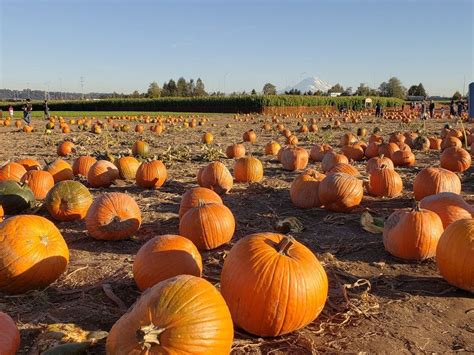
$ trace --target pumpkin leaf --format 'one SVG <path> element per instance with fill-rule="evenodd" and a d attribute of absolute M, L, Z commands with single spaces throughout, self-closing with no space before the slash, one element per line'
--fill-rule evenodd
<path fill-rule="evenodd" d="M 298 233 L 303 232 L 305 228 L 303 224 L 298 218 L 294 217 L 288 217 L 286 218 L 278 221 L 275 226 L 275 230 L 285 234 L 290 233 Z"/>
<path fill-rule="evenodd" d="M 383 232 L 384 227 L 384 223 L 382 219 L 380 218 L 375 218 L 368 212 L 366 211 L 362 213 L 360 221 L 362 228 L 367 231 L 374 234 L 379 234 Z"/>

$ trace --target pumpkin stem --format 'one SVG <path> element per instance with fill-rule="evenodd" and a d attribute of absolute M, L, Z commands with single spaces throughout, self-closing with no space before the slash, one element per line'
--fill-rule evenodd
<path fill-rule="evenodd" d="M 282 240 L 277 244 L 277 252 L 283 255 L 288 256 L 288 252 L 294 242 L 294 238 L 291 236 L 284 236 Z"/>
<path fill-rule="evenodd" d="M 198 207 L 202 207 L 206 205 L 206 201 L 202 199 L 199 199 L 198 202 Z"/>
<path fill-rule="evenodd" d="M 136 331 L 136 337 L 143 349 L 150 350 L 152 346 L 157 345 L 161 345 L 159 337 L 166 329 L 164 328 L 157 328 L 153 323 L 149 323 L 151 324 L 147 326 L 143 326 Z"/>
<path fill-rule="evenodd" d="M 413 211 L 419 212 L 420 210 L 420 201 L 416 201 L 414 202 Z"/>

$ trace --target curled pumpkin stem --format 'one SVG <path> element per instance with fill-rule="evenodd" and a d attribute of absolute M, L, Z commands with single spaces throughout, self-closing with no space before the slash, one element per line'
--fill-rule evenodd
<path fill-rule="evenodd" d="M 282 254 L 283 255 L 288 256 L 288 252 L 291 247 L 293 244 L 295 239 L 291 236 L 284 236 L 284 238 L 278 243 L 277 248 L 278 253 Z"/>
<path fill-rule="evenodd" d="M 136 335 L 137 339 L 142 347 L 142 349 L 150 350 L 152 346 L 157 345 L 161 345 L 160 340 L 160 335 L 167 329 L 163 328 L 159 328 L 152 323 L 147 326 L 143 326 L 136 331 Z"/>
<path fill-rule="evenodd" d="M 420 201 L 415 201 L 413 207 L 413 211 L 419 212 L 420 210 Z"/>

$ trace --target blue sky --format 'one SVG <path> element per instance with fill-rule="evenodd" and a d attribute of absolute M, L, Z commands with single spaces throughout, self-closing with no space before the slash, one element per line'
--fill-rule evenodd
<path fill-rule="evenodd" d="M 422 82 L 430 95 L 451 94 L 456 90 L 462 90 L 464 76 L 467 83 L 473 81 L 474 63 L 474 0 L 417 1 L 357 0 L 297 1 L 228 1 L 60 0 L 0 0 L 0 87 L 19 89 L 29 86 L 33 89 L 45 89 L 49 84 L 50 90 L 80 91 L 80 76 L 84 77 L 85 91 L 120 92 L 145 91 L 151 81 L 162 83 L 170 78 L 202 78 L 208 90 L 243 91 L 260 90 L 266 82 L 273 82 L 279 89 L 309 76 L 317 76 L 333 84 L 339 82 L 344 86 L 357 87 L 361 81 L 375 87 L 392 76 L 398 76 L 405 86 Z"/>

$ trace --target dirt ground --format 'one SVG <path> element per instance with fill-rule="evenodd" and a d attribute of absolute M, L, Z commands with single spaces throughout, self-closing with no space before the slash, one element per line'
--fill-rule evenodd
<path fill-rule="evenodd" d="M 264 162 L 265 176 L 261 184 L 235 184 L 231 192 L 223 197 L 224 202 L 234 213 L 237 223 L 236 233 L 230 244 L 213 251 L 203 253 L 204 277 L 217 286 L 224 257 L 234 243 L 247 234 L 262 231 L 273 231 L 277 221 L 290 216 L 297 217 L 306 229 L 293 235 L 312 250 L 323 263 L 330 281 L 329 297 L 323 313 L 307 327 L 290 335 L 268 339 L 255 337 L 236 329 L 233 350 L 234 354 L 307 354 L 323 352 L 340 353 L 434 353 L 457 352 L 474 353 L 474 295 L 450 286 L 440 277 L 434 260 L 417 263 L 407 263 L 392 257 L 384 250 L 381 234 L 370 234 L 362 229 L 359 221 L 361 212 L 368 209 L 374 215 L 386 217 L 396 208 L 412 206 L 412 183 L 415 175 L 422 167 L 439 165 L 439 152 L 415 152 L 417 160 L 415 167 L 397 169 L 404 179 L 404 194 L 396 199 L 377 199 L 365 196 L 361 206 L 349 214 L 332 213 L 322 209 L 301 210 L 293 207 L 289 195 L 290 182 L 300 173 L 284 171 L 275 159 L 263 155 L 264 145 L 272 139 L 284 140 L 275 132 L 264 132 L 261 128 L 264 116 L 257 116 L 249 122 L 235 122 L 232 115 L 212 115 L 207 125 L 191 129 L 167 126 L 167 130 L 159 137 L 146 130 L 142 137 L 152 145 L 153 154 L 162 155 L 170 146 L 178 151 L 173 154 L 183 154 L 188 146 L 191 152 L 184 162 L 165 160 L 170 179 L 157 191 L 139 189 L 131 183 L 120 181 L 109 189 L 91 189 L 94 195 L 109 191 L 128 192 L 136 199 L 142 210 L 143 224 L 137 236 L 129 240 L 117 242 L 99 242 L 88 236 L 83 222 L 57 223 L 70 249 L 70 264 L 66 273 L 47 289 L 17 296 L 0 295 L 0 310 L 9 313 L 16 321 L 21 331 L 21 354 L 38 354 L 38 338 L 48 323 L 74 323 L 86 330 L 108 330 L 140 294 L 133 281 L 132 264 L 134 256 L 143 243 L 153 236 L 167 233 L 178 234 L 178 211 L 181 195 L 188 189 L 195 186 L 197 169 L 204 165 L 201 137 L 204 131 L 214 132 L 216 146 L 224 151 L 227 145 L 241 141 L 244 130 L 253 128 L 258 134 L 257 143 L 246 148 Z M 3 148 L 0 152 L 0 161 L 28 157 L 49 161 L 55 160 L 57 143 L 66 137 L 56 132 L 49 136 L 41 132 L 29 134 L 18 132 L 12 127 L 0 127 Z M 366 127 L 369 132 L 378 125 L 386 138 L 392 131 L 414 129 L 417 124 L 401 127 L 399 122 L 385 120 L 377 122 L 373 117 L 367 117 L 359 124 L 346 123 L 339 130 L 321 130 L 328 122 L 319 123 L 320 133 L 305 135 L 298 133 L 300 145 L 309 149 L 313 142 L 327 142 L 337 146 L 340 136 L 347 131 L 355 132 L 358 127 Z M 78 131 L 75 126 L 68 137 L 77 139 L 78 154 L 104 153 L 106 143 L 113 154 L 127 151 L 139 135 L 134 132 L 96 135 Z M 463 177 L 463 195 L 469 203 L 474 204 L 474 178 L 472 168 Z M 427 122 L 428 133 L 438 133 L 445 121 Z M 297 119 L 284 119 L 285 125 L 292 130 L 297 131 Z M 103 342 L 90 349 L 90 353 L 105 353 Z M 109 285 L 119 299 L 114 302 L 104 291 Z M 233 160 L 222 158 L 222 162 L 233 172 Z M 365 172 L 365 162 L 354 164 L 361 172 Z M 320 170 L 320 163 L 310 163 L 309 167 Z M 36 119 L 35 126 L 43 127 L 44 121 Z M 43 209 L 38 214 L 48 216 Z M 229 122 L 232 128 L 224 128 Z"/>

